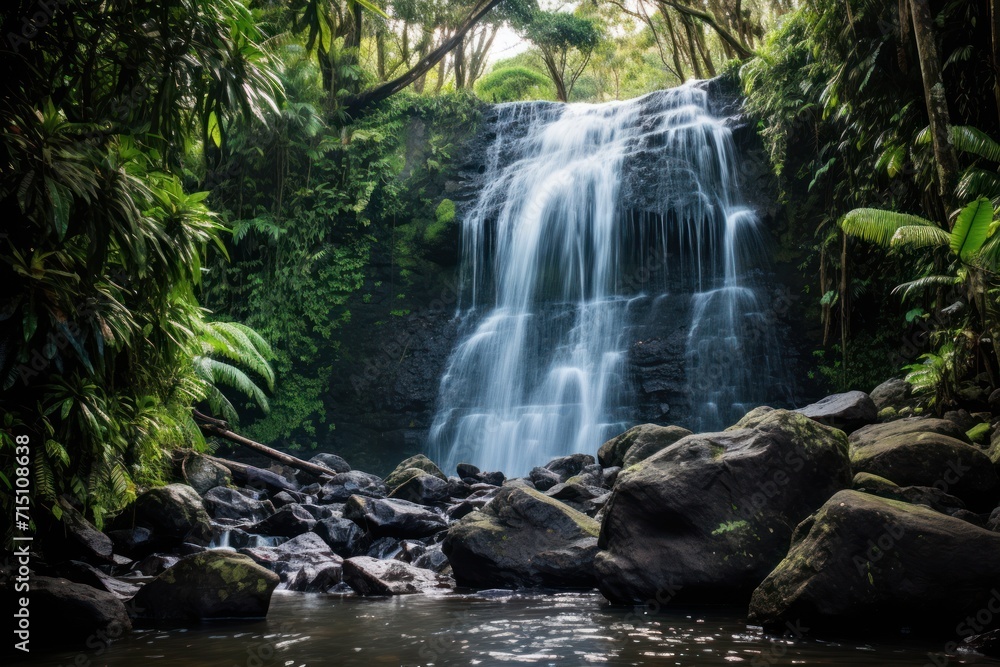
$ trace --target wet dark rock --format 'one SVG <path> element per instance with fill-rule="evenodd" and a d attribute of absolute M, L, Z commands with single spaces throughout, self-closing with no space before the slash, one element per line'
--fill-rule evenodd
<path fill-rule="evenodd" d="M 535 467 L 530 471 L 529 478 L 537 490 L 542 491 L 547 491 L 558 484 L 562 482 L 561 476 L 557 473 L 542 467 Z"/>
<path fill-rule="evenodd" d="M 866 393 L 859 391 L 852 391 L 828 396 L 815 403 L 796 411 L 821 423 L 850 433 L 862 427 L 876 422 L 878 415 L 878 410 L 870 397 Z"/>
<path fill-rule="evenodd" d="M 320 453 L 311 458 L 309 462 L 326 468 L 337 474 L 351 472 L 352 469 L 345 459 L 337 455 L 329 453 Z"/>
<path fill-rule="evenodd" d="M 142 494 L 128 507 L 115 517 L 111 523 L 111 529 L 128 529 L 136 526 L 147 528 L 152 532 L 150 540 L 159 549 L 168 549 L 184 542 L 203 545 L 207 545 L 212 537 L 211 521 L 200 496 L 192 487 L 182 484 L 172 484 L 152 489 Z"/>
<path fill-rule="evenodd" d="M 346 502 L 351 496 L 356 495 L 377 498 L 384 498 L 388 492 L 386 485 L 381 478 L 359 471 L 350 471 L 352 472 L 338 474 L 324 485 L 321 497 L 321 501 L 325 503 L 335 503 Z"/>
<path fill-rule="evenodd" d="M 364 596 L 381 596 L 413 594 L 437 590 L 445 590 L 453 587 L 453 581 L 448 577 L 395 560 L 384 561 L 362 556 L 344 560 L 343 580 L 358 594 Z"/>
<path fill-rule="evenodd" d="M 339 516 L 337 508 L 336 510 L 337 505 L 326 505 L 304 504 L 299 504 L 298 506 L 309 513 L 316 521 L 332 518 Z"/>
<path fill-rule="evenodd" d="M 394 558 L 407 563 L 412 563 L 427 551 L 427 545 L 422 542 L 415 540 L 402 540 L 399 545 L 399 551 Z"/>
<path fill-rule="evenodd" d="M 365 546 L 364 531 L 354 522 L 345 518 L 329 518 L 318 521 L 313 531 L 339 556 L 346 558 L 363 553 Z"/>
<path fill-rule="evenodd" d="M 479 468 L 471 464 L 465 463 L 459 463 L 456 468 L 458 477 L 462 479 L 471 478 L 477 478 L 481 471 Z"/>
<path fill-rule="evenodd" d="M 304 533 L 277 546 L 269 547 L 241 548 L 240 553 L 250 558 L 256 563 L 277 574 L 286 589 L 301 592 L 325 592 L 341 580 L 342 557 L 338 556 L 319 536 L 313 533 Z"/>
<path fill-rule="evenodd" d="M 482 511 L 469 514 L 452 525 L 444 539 L 443 550 L 448 557 L 457 581 L 462 585 L 477 587 L 540 587 L 586 588 L 594 585 L 593 557 L 596 553 L 599 524 L 589 517 L 535 490 L 505 486 Z"/>
<path fill-rule="evenodd" d="M 274 495 L 271 500 L 272 503 L 275 508 L 280 508 L 289 504 L 303 504 L 308 502 L 308 496 L 302 493 L 291 491 L 283 491 Z"/>
<path fill-rule="evenodd" d="M 597 463 L 593 456 L 586 454 L 574 454 L 568 456 L 556 458 L 551 461 L 543 467 L 559 475 L 561 481 L 565 481 L 569 478 L 580 473 L 584 467 Z"/>
<path fill-rule="evenodd" d="M 992 630 L 992 631 L 968 637 L 963 641 L 963 645 L 976 652 L 991 657 L 1000 658 L 1000 630 Z"/>
<path fill-rule="evenodd" d="M 311 513 L 302 506 L 297 504 L 291 504 L 283 507 L 272 515 L 255 524 L 247 529 L 248 532 L 264 535 L 286 537 L 294 537 L 311 531 L 316 524 L 316 520 Z"/>
<path fill-rule="evenodd" d="M 119 553 L 134 559 L 140 559 L 154 552 L 159 545 L 152 540 L 152 530 L 142 527 L 135 527 L 127 529 L 108 530 L 107 535 L 112 541 L 115 552 Z"/>
<path fill-rule="evenodd" d="M 132 583 L 115 578 L 88 564 L 80 561 L 67 561 L 57 566 L 56 571 L 57 575 L 75 583 L 83 584 L 112 594 L 122 600 L 129 600 L 139 591 L 139 586 Z"/>
<path fill-rule="evenodd" d="M 645 459 L 686 436 L 691 435 L 691 431 L 677 426 L 661 426 L 654 424 L 641 424 L 630 429 L 604 443 L 598 450 L 598 460 L 603 467 L 626 467 Z M 633 452 L 629 458 L 629 451 Z M 625 463 L 627 457 L 630 462 Z"/>
<path fill-rule="evenodd" d="M 376 540 L 372 543 L 365 555 L 372 558 L 381 559 L 386 559 L 393 558 L 400 550 L 400 546 L 401 540 L 390 537 L 384 537 Z"/>
<path fill-rule="evenodd" d="M 135 614 L 144 619 L 198 622 L 202 620 L 236 618 L 262 618 L 266 616 L 272 594 L 280 581 L 278 575 L 262 567 L 246 556 L 220 551 L 207 551 L 183 559 L 145 585 L 134 598 Z"/>
<path fill-rule="evenodd" d="M 471 493 L 470 484 L 456 477 L 448 477 L 448 497 L 461 499 L 462 498 L 466 498 Z"/>
<path fill-rule="evenodd" d="M 605 511 L 596 566 L 599 590 L 612 602 L 628 604 L 663 598 L 735 603 L 744 601 L 786 554 L 793 528 L 837 491 L 850 485 L 852 479 L 844 433 L 787 410 L 759 410 L 748 415 L 729 431 L 689 436 L 620 474 Z"/>
<path fill-rule="evenodd" d="M 491 472 L 483 472 L 477 477 L 484 483 L 496 486 L 501 486 L 506 482 L 506 477 L 503 472 L 497 471 Z"/>
<path fill-rule="evenodd" d="M 143 559 L 134 565 L 133 572 L 145 576 L 154 577 L 176 564 L 180 559 L 174 556 L 159 554 L 153 554 Z"/>
<path fill-rule="evenodd" d="M 447 499 L 450 495 L 451 486 L 449 482 L 416 468 L 404 471 L 398 478 L 403 480 L 392 491 L 388 497 L 408 501 L 422 505 L 431 505 Z"/>
<path fill-rule="evenodd" d="M 604 488 L 611 489 L 614 485 L 621 471 L 621 467 L 610 467 L 612 468 L 607 468 L 602 471 L 602 485 Z"/>
<path fill-rule="evenodd" d="M 355 522 L 374 537 L 416 538 L 431 535 L 447 527 L 446 519 L 439 513 L 418 504 L 394 498 L 384 499 L 367 498 L 360 496 L 352 496 L 348 501 L 345 508 L 345 517 Z"/>
<path fill-rule="evenodd" d="M 449 518 L 454 521 L 460 519 L 465 516 L 484 507 L 490 500 L 490 498 L 484 498 L 470 498 L 448 508 L 447 513 Z"/>
<path fill-rule="evenodd" d="M 931 431 L 916 430 L 922 424 L 918 421 L 901 420 L 860 431 L 850 438 L 851 463 L 855 472 L 866 472 L 886 478 L 901 486 L 920 486 L 933 487 L 962 499 L 970 509 L 981 511 L 992 509 L 1000 498 L 1000 480 L 987 454 L 957 438 Z M 941 420 L 923 420 L 936 430 L 941 430 Z"/>
<path fill-rule="evenodd" d="M 72 505 L 66 499 L 60 498 L 57 503 L 62 514 L 59 520 L 46 516 L 44 521 L 40 519 L 37 523 L 42 532 L 40 536 L 47 551 L 67 559 L 77 558 L 98 563 L 111 563 L 114 549 L 112 539 L 100 531 L 92 524 Z"/>
<path fill-rule="evenodd" d="M 920 506 L 897 502 L 854 491 L 841 491 L 796 529 L 790 552 L 752 595 L 749 621 L 769 629 L 783 628 L 786 622 L 800 623 L 816 634 L 849 632 L 866 633 L 876 628 L 883 633 L 901 630 L 953 634 L 958 623 L 982 610 L 992 600 L 1000 583 L 1000 559 L 983 555 L 1000 553 L 1000 535 Z"/>
<path fill-rule="evenodd" d="M 967 432 L 980 422 L 975 418 L 965 409 L 946 411 L 943 416 L 944 420 L 954 423 L 963 433 Z"/>
<path fill-rule="evenodd" d="M 232 485 L 232 475 L 229 469 L 222 465 L 194 452 L 189 452 L 181 464 L 184 477 L 189 485 L 203 496 L 211 489 L 218 487 L 226 487 Z"/>
<path fill-rule="evenodd" d="M 30 649 L 78 648 L 82 650 L 92 650 L 107 646 L 110 642 L 122 637 L 131 631 L 132 625 L 126 607 L 120 599 L 109 592 L 61 578 L 33 576 L 31 580 L 30 601 Z M 12 589 L 8 589 L 8 595 L 13 596 Z M 6 605 L 9 610 L 14 605 Z"/>
<path fill-rule="evenodd" d="M 211 517 L 217 520 L 226 519 L 242 521 L 253 523 L 260 521 L 274 513 L 274 506 L 271 501 L 266 500 L 262 501 L 252 497 L 245 492 L 240 490 L 222 486 L 218 486 L 209 490 L 204 494 L 203 501 L 205 507 Z M 280 493 L 275 497 L 283 495 Z"/>

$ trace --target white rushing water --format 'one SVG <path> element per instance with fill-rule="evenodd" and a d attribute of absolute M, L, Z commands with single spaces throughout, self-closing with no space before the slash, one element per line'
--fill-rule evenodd
<path fill-rule="evenodd" d="M 773 364 L 764 346 L 769 333 L 754 290 L 743 281 L 746 264 L 758 255 L 757 216 L 738 201 L 731 132 L 723 120 L 710 115 L 707 93 L 696 84 L 626 102 L 597 105 L 530 103 L 501 105 L 479 197 L 463 219 L 463 294 L 460 309 L 464 334 L 453 351 L 441 383 L 438 410 L 430 435 L 429 454 L 450 473 L 460 461 L 518 476 L 552 458 L 576 452 L 595 453 L 600 443 L 631 425 L 635 390 L 626 377 L 630 302 L 640 293 L 665 292 L 667 284 L 684 286 L 691 314 L 685 367 L 694 410 L 687 427 L 718 428 L 755 400 L 762 378 L 760 364 Z M 638 199 L 645 201 L 637 224 L 635 210 Z"/>

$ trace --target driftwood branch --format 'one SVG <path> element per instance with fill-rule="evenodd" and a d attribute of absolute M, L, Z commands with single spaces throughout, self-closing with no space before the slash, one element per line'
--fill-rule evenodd
<path fill-rule="evenodd" d="M 335 473 L 327 468 L 300 459 L 244 437 L 219 424 L 218 420 L 211 419 L 203 420 L 199 412 L 194 415 L 199 422 L 199 426 L 204 434 L 224 439 L 251 449 L 290 467 L 307 472 L 322 479 L 332 477 Z"/>

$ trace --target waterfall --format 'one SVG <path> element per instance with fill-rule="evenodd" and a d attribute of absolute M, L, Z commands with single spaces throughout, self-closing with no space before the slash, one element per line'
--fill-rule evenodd
<path fill-rule="evenodd" d="M 492 139 L 475 201 L 463 214 L 461 334 L 442 378 L 437 411 L 429 436 L 429 454 L 449 472 L 462 461 L 518 475 L 557 456 L 578 452 L 595 453 L 599 444 L 633 424 L 635 391 L 627 365 L 634 308 L 656 295 L 683 299 L 688 313 L 685 365 L 692 409 L 685 425 L 702 429 L 723 427 L 748 405 L 764 399 L 777 367 L 770 324 L 746 275 L 761 255 L 757 216 L 739 200 L 731 131 L 724 120 L 712 116 L 704 86 L 690 84 L 635 100 L 598 105 L 531 103 L 500 104 L 491 123 Z"/>

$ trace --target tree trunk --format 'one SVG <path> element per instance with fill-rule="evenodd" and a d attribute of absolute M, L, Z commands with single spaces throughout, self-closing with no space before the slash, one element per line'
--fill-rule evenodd
<path fill-rule="evenodd" d="M 384 82 L 387 78 L 386 73 L 386 47 L 384 34 L 380 31 L 376 36 L 377 71 L 378 76 L 380 81 Z"/>
<path fill-rule="evenodd" d="M 450 53 L 469 32 L 503 0 L 479 0 L 475 7 L 451 37 L 423 58 L 411 69 L 399 77 L 369 90 L 347 98 L 345 106 L 350 114 L 356 115 L 367 107 L 383 100 L 401 91 L 418 80 Z"/>
<path fill-rule="evenodd" d="M 666 8 L 661 8 L 661 12 L 665 20 L 671 40 L 673 61 L 681 83 L 685 82 L 687 77 L 683 67 L 680 55 L 680 45 L 675 32 L 673 22 Z"/>
<path fill-rule="evenodd" d="M 336 473 L 326 468 L 302 460 L 246 438 L 218 424 L 201 422 L 199 426 L 206 435 L 218 437 L 249 448 L 290 467 L 310 473 L 319 477 L 331 477 Z"/>
<path fill-rule="evenodd" d="M 940 194 L 946 205 L 951 208 L 958 171 L 958 163 L 956 153 L 950 139 L 950 120 L 945 89 L 941 73 L 941 65 L 934 33 L 933 23 L 928 0 L 910 0 L 911 5 L 914 33 L 917 44 L 934 152 L 936 160 Z"/>
<path fill-rule="evenodd" d="M 696 79 L 705 79 L 703 70 L 699 61 L 699 56 L 693 32 L 693 28 L 689 19 L 682 16 L 682 21 L 684 25 L 687 38 L 688 50 Z"/>
<path fill-rule="evenodd" d="M 909 58 L 907 52 L 912 36 L 912 20 L 910 10 L 909 0 L 898 0 L 899 30 L 899 44 L 897 50 L 897 58 L 900 69 L 904 74 L 909 72 Z"/>
<path fill-rule="evenodd" d="M 466 56 L 465 52 L 466 44 L 464 37 L 455 48 L 454 53 L 454 68 L 456 84 L 456 90 L 463 90 L 466 86 Z"/>
<path fill-rule="evenodd" d="M 686 16 L 697 19 L 710 27 L 739 54 L 739 57 L 744 59 L 749 58 L 753 55 L 751 50 L 719 23 L 713 15 L 707 12 L 695 9 L 676 1 L 670 0 L 658 0 L 663 4 L 673 8 Z"/>

